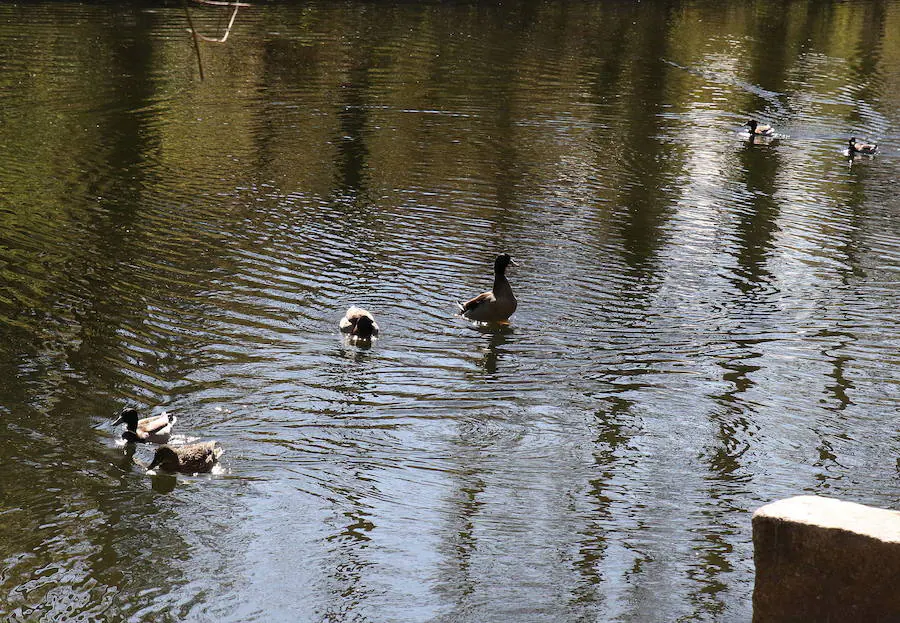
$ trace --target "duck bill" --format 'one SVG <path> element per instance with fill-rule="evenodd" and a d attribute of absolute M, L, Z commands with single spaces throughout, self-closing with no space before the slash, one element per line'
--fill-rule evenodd
<path fill-rule="evenodd" d="M 121 424 L 124 423 L 124 420 L 122 416 L 120 416 L 113 422 L 113 426 L 116 426 Z"/>

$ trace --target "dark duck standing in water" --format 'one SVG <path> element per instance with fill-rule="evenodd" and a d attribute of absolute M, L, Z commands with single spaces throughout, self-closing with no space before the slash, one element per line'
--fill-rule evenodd
<path fill-rule="evenodd" d="M 769 125 L 761 125 L 754 119 L 750 119 L 745 125 L 749 127 L 749 132 L 751 137 L 772 137 L 775 133 L 774 128 Z"/>
<path fill-rule="evenodd" d="M 849 139 L 848 144 L 848 150 L 847 155 L 851 158 L 859 154 L 866 155 L 874 155 L 877 150 L 877 144 L 873 144 L 858 142 L 856 138 L 854 137 Z"/>
<path fill-rule="evenodd" d="M 373 337 L 377 336 L 379 332 L 379 328 L 371 313 L 364 309 L 352 305 L 347 311 L 345 315 L 340 321 L 339 326 L 342 332 L 349 333 L 351 339 L 364 340 L 369 340 Z"/>
<path fill-rule="evenodd" d="M 216 464 L 223 451 L 216 441 L 210 441 L 174 447 L 165 445 L 158 448 L 151 463 L 147 466 L 148 470 L 157 467 L 166 472 L 175 473 L 193 474 L 210 472 Z"/>
<path fill-rule="evenodd" d="M 496 256 L 494 264 L 494 281 L 492 290 L 481 294 L 464 303 L 458 303 L 460 310 L 459 315 L 471 320 L 483 322 L 505 322 L 515 311 L 517 307 L 517 302 L 505 273 L 509 265 L 517 265 L 507 253 Z"/>
<path fill-rule="evenodd" d="M 118 419 L 113 423 L 114 427 L 125 422 L 126 428 L 122 434 L 122 438 L 129 442 L 146 443 L 156 443 L 163 444 L 167 442 L 171 436 L 172 426 L 176 420 L 174 416 L 166 413 L 148 418 L 139 419 L 138 412 L 134 407 L 127 407 L 120 412 Z"/>

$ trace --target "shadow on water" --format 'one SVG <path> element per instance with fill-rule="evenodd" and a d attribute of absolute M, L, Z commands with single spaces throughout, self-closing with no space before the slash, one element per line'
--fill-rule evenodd
<path fill-rule="evenodd" d="M 880 96 L 884 87 L 883 64 L 885 30 L 886 24 L 885 20 L 888 3 L 880 0 L 866 4 L 863 8 L 863 16 L 860 22 L 854 57 L 850 59 L 852 83 L 855 97 L 866 104 L 865 108 L 855 106 L 848 121 L 863 128 L 869 127 L 877 120 L 872 117 L 868 104 Z"/>
<path fill-rule="evenodd" d="M 138 594 L 149 584 L 174 587 L 185 581 L 179 570 L 170 566 L 163 551 L 177 557 L 188 548 L 176 533 L 168 530 L 154 546 L 159 553 L 149 558 L 138 555 L 147 548 L 142 536 L 146 524 L 165 527 L 177 514 L 160 508 L 155 493 L 140 486 L 128 452 L 115 459 L 90 422 L 93 415 L 114 411 L 106 395 L 117 393 L 116 373 L 110 370 L 110 361 L 122 361 L 120 334 L 122 316 L 139 316 L 143 310 L 139 297 L 122 296 L 114 285 L 133 263 L 135 248 L 131 241 L 144 186 L 152 172 L 144 165 L 158 145 L 145 115 L 137 113 L 155 99 L 154 81 L 147 80 L 153 45 L 153 16 L 135 10 L 126 27 L 110 28 L 101 20 L 91 22 L 91 39 L 108 52 L 113 108 L 74 113 L 81 124 L 103 126 L 104 134 L 87 147 L 80 176 L 67 176 L 67 183 L 48 192 L 59 191 L 58 203 L 67 207 L 63 219 L 79 239 L 77 243 L 47 250 L 55 259 L 38 278 L 44 283 L 22 284 L 22 295 L 32 284 L 60 297 L 45 308 L 34 308 L 24 295 L 11 307 L 0 304 L 0 330 L 3 403 L 15 413 L 15 426 L 4 416 L 3 444 L 5 451 L 1 490 L 7 512 L 4 525 L 15 525 L 19 538 L 0 537 L 0 555 L 7 563 L 0 589 L 6 597 L 0 612 L 29 620 L 55 620 L 82 615 L 92 619 L 110 608 L 119 595 Z M 124 613 L 140 606 L 119 605 L 117 610 Z M 43 226 L 51 230 L 59 224 L 51 219 Z M 23 237 L 15 245 L 33 244 Z M 33 569 L 45 569 L 37 578 Z M 6 280 L 5 287 L 20 287 Z M 43 333 L 48 339 L 33 339 Z"/>
<path fill-rule="evenodd" d="M 322 620 L 335 621 L 354 620 L 354 613 L 371 593 L 366 580 L 369 571 L 374 565 L 368 554 L 372 538 L 369 536 L 377 527 L 370 507 L 356 491 L 337 488 L 334 492 L 342 497 L 344 504 L 343 521 L 325 540 L 329 547 L 329 568 L 328 589 L 333 596 Z M 368 470 L 357 470 L 354 474 L 360 483 L 373 482 Z"/>
<path fill-rule="evenodd" d="M 857 388 L 848 371 L 854 367 L 855 356 L 853 352 L 860 339 L 857 335 L 858 323 L 848 317 L 838 317 L 836 326 L 818 331 L 815 337 L 820 346 L 819 352 L 822 362 L 831 365 L 826 374 L 830 380 L 823 384 L 821 401 L 825 409 L 835 414 L 834 418 L 816 425 L 818 459 L 812 465 L 818 470 L 816 474 L 817 485 L 809 490 L 829 496 L 831 487 L 842 479 L 846 467 L 839 462 L 836 446 L 852 440 L 851 433 L 844 419 L 840 416 L 854 405 L 853 394 Z M 844 181 L 846 189 L 846 202 L 841 206 L 845 221 L 841 234 L 844 239 L 834 248 L 840 255 L 840 272 L 843 289 L 850 291 L 855 285 L 864 281 L 867 276 L 860 257 L 865 251 L 865 243 L 859 234 L 865 228 L 868 214 L 866 191 L 870 173 L 864 163 L 849 170 Z"/>
<path fill-rule="evenodd" d="M 491 130 L 485 133 L 483 149 L 487 152 L 482 156 L 489 165 L 488 178 L 490 185 L 490 199 L 496 211 L 490 234 L 490 248 L 507 251 L 515 248 L 510 232 L 523 220 L 521 194 L 526 183 L 528 164 L 520 151 L 523 147 L 516 122 L 517 112 L 516 62 L 523 52 L 517 42 L 510 46 L 488 46 L 487 58 L 472 62 L 487 62 L 497 68 L 498 74 L 490 89 L 479 90 L 478 108 L 485 118 L 484 125 Z M 499 32 L 508 28 L 524 37 L 534 18 L 534 2 L 525 2 L 515 16 L 511 16 L 508 11 L 491 9 L 486 17 L 492 32 Z M 521 41 L 518 36 L 513 41 Z"/>
<path fill-rule="evenodd" d="M 773 148 L 747 142 L 739 151 L 740 180 L 744 185 L 748 199 L 746 203 L 738 207 L 739 215 L 735 233 L 737 267 L 731 281 L 740 294 L 736 303 L 740 305 L 753 302 L 755 294 L 769 295 L 771 275 L 766 269 L 766 263 L 774 247 L 774 237 L 778 229 L 779 206 L 776 198 L 777 180 L 780 168 L 778 151 Z"/>
<path fill-rule="evenodd" d="M 777 1 L 760 2 L 754 15 L 753 26 L 755 33 L 751 40 L 753 48 L 749 56 L 748 80 L 753 85 L 771 93 L 780 94 L 774 99 L 763 98 L 753 93 L 746 109 L 758 113 L 771 117 L 774 122 L 780 119 L 785 87 L 785 78 L 792 59 L 796 51 L 782 43 L 787 39 L 788 29 L 791 24 L 788 13 L 790 7 Z"/>
<path fill-rule="evenodd" d="M 598 477 L 589 480 L 587 494 L 591 510 L 591 521 L 585 524 L 579 544 L 578 556 L 574 563 L 580 575 L 579 581 L 573 592 L 577 603 L 590 604 L 603 600 L 602 584 L 604 579 L 603 564 L 609 549 L 608 526 L 624 520 L 621 514 L 627 503 L 627 492 L 615 475 L 621 470 L 632 468 L 634 459 L 629 457 L 633 449 L 629 447 L 630 438 L 639 429 L 635 426 L 636 418 L 632 412 L 633 402 L 620 398 L 606 399 L 606 404 L 596 412 L 594 428 L 596 432 L 593 457 L 597 467 Z M 633 571 L 638 573 L 641 565 L 653 561 L 647 554 L 636 552 Z"/>
<path fill-rule="evenodd" d="M 151 486 L 153 490 L 158 493 L 165 494 L 171 493 L 175 490 L 177 483 L 177 477 L 172 474 L 166 474 L 162 473 L 151 476 Z"/>
<path fill-rule="evenodd" d="M 699 613 L 720 617 L 726 609 L 720 595 L 729 588 L 724 577 L 735 570 L 729 556 L 734 551 L 728 535 L 741 528 L 737 522 L 742 516 L 738 495 L 747 476 L 743 471 L 742 459 L 759 427 L 753 417 L 753 405 L 741 397 L 755 384 L 751 376 L 762 368 L 758 346 L 767 340 L 756 337 L 753 323 L 732 330 L 730 347 L 719 355 L 716 362 L 723 370 L 724 391 L 710 395 L 715 406 L 709 415 L 716 437 L 705 452 L 710 484 L 707 494 L 709 503 L 698 526 L 695 545 L 699 561 L 687 574 L 698 586 L 691 599 Z M 739 148 L 735 174 L 739 195 L 735 196 L 731 209 L 737 211 L 731 252 L 736 264 L 727 280 L 734 286 L 731 305 L 746 312 L 750 318 L 765 313 L 771 306 L 773 293 L 772 276 L 766 265 L 774 248 L 774 237 L 779 229 L 780 206 L 776 197 L 781 166 L 778 144 L 747 140 Z M 760 35 L 756 40 L 760 49 L 753 54 L 750 74 L 753 81 L 769 91 L 782 91 L 784 79 L 781 75 L 784 50 L 770 52 L 771 43 Z M 779 11 L 778 7 L 767 5 L 769 11 Z M 750 102 L 753 109 L 760 102 Z"/>
<path fill-rule="evenodd" d="M 455 472 L 454 490 L 446 503 L 452 507 L 447 516 L 447 536 L 440 545 L 444 561 L 441 567 L 441 578 L 436 588 L 452 606 L 445 620 L 464 620 L 473 616 L 471 602 L 480 586 L 476 559 L 480 550 L 479 526 L 483 509 L 486 503 L 483 499 L 487 486 L 478 456 L 473 454 L 473 448 L 461 447 L 460 451 L 469 467 L 461 467 Z"/>
<path fill-rule="evenodd" d="M 623 258 L 632 273 L 629 282 L 634 283 L 651 282 L 658 267 L 656 260 L 659 252 L 666 242 L 665 225 L 674 212 L 671 207 L 676 199 L 677 186 L 674 182 L 683 166 L 683 157 L 678 146 L 661 141 L 663 118 L 658 113 L 662 112 L 666 101 L 668 79 L 674 71 L 670 66 L 640 58 L 636 71 L 638 75 L 623 74 L 621 87 L 627 94 L 622 104 L 622 126 L 619 130 L 619 170 L 615 173 L 621 180 L 617 204 L 619 211 L 619 227 L 623 242 Z M 641 23 L 644 30 L 636 35 L 649 48 L 664 51 L 669 42 L 667 26 L 668 18 L 664 12 L 656 12 Z M 597 96 L 602 97 L 608 86 L 598 85 L 602 90 L 597 92 Z M 627 88 L 624 81 L 630 81 L 631 85 Z"/>

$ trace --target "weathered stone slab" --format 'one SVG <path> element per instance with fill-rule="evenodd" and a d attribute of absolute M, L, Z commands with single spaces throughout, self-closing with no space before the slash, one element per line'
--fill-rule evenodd
<path fill-rule="evenodd" d="M 876 508 L 819 496 L 798 496 L 769 504 L 757 510 L 752 517 L 756 578 L 753 597 L 753 619 L 754 623 L 869 622 L 900 623 L 900 512 Z"/>

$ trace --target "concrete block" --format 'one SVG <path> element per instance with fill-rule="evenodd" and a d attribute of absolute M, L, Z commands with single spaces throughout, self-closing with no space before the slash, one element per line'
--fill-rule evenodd
<path fill-rule="evenodd" d="M 753 623 L 807 623 L 900 622 L 900 512 L 876 508 L 819 496 L 798 496 L 769 504 L 757 510 L 752 517 L 756 577 L 753 598 Z"/>

